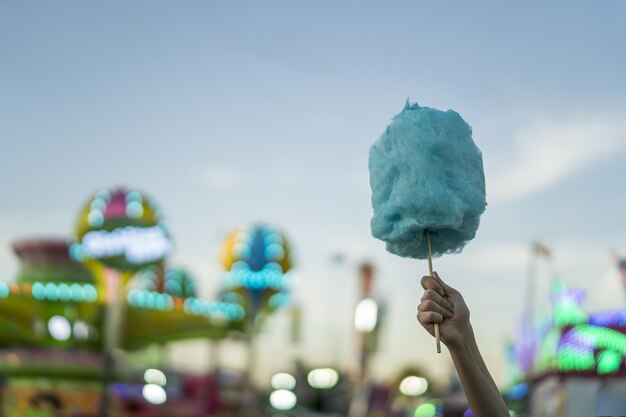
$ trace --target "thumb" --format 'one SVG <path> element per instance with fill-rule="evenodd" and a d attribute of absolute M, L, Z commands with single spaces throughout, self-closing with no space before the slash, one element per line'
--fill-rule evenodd
<path fill-rule="evenodd" d="M 442 286 L 446 294 L 453 294 L 458 293 L 458 291 L 452 287 L 451 287 L 444 282 L 440 277 L 437 272 L 434 272 L 433 274 L 438 283 Z"/>

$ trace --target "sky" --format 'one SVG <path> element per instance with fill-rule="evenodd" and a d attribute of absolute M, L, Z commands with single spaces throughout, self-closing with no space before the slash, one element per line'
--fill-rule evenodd
<path fill-rule="evenodd" d="M 434 343 L 414 319 L 420 296 L 419 279 L 428 270 L 424 262 L 396 257 L 369 234 L 371 211 L 367 166 L 368 150 L 408 98 L 425 106 L 457 110 L 472 127 L 475 141 L 483 152 L 489 204 L 476 237 L 461 254 L 435 259 L 435 269 L 467 298 L 480 347 L 498 382 L 504 381 L 504 345 L 512 336 L 522 308 L 531 241 L 539 240 L 553 249 L 553 260 L 539 264 L 537 309 L 548 310 L 547 285 L 556 272 L 571 286 L 588 288 L 587 310 L 625 307 L 626 299 L 610 257 L 612 249 L 626 255 L 626 120 L 626 56 L 624 52 L 626 4 L 623 0 L 530 2 L 320 1 L 196 1 L 0 2 L 0 279 L 13 280 L 19 267 L 9 245 L 19 237 L 71 236 L 79 208 L 99 187 L 120 184 L 139 188 L 159 202 L 168 217 L 176 247 L 170 263 L 188 268 L 197 277 L 205 297 L 213 296 L 220 274 L 218 251 L 226 232 L 243 223 L 262 221 L 281 227 L 295 249 L 294 300 L 303 310 L 303 339 L 299 346 L 289 346 L 287 312 L 279 313 L 262 332 L 258 346 L 262 358 L 256 378 L 265 383 L 271 373 L 291 368 L 291 360 L 299 356 L 312 365 L 354 366 L 356 355 L 351 314 L 357 299 L 357 268 L 363 260 L 376 265 L 376 295 L 387 307 L 380 348 L 372 366 L 373 377 L 388 381 L 406 366 L 420 365 L 434 378 L 445 379 L 452 367 L 448 354 L 434 354 Z M 206 342 L 173 345 L 169 352 L 175 366 L 194 371 L 208 365 Z M 227 342 L 221 351 L 225 364 L 241 366 L 241 346 Z M 342 265 L 331 262 L 336 253 L 345 256 Z"/>

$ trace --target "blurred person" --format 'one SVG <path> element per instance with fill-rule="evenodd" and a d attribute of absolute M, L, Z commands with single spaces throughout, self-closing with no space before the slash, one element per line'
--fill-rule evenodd
<path fill-rule="evenodd" d="M 434 337 L 434 323 L 438 323 L 440 328 L 440 339 L 447 347 L 450 353 L 471 410 L 475 417 L 510 417 L 509 411 L 498 389 L 485 364 L 478 348 L 470 321 L 470 312 L 460 292 L 443 282 L 435 271 L 432 276 L 424 276 L 420 282 L 425 291 L 418 306 L 417 320 Z"/>

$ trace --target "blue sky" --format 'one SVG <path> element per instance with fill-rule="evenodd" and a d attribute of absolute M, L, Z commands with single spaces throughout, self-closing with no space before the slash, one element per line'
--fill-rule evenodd
<path fill-rule="evenodd" d="M 417 281 L 427 266 L 385 253 L 383 245 L 369 236 L 368 149 L 408 98 L 426 106 L 456 109 L 473 127 L 475 140 L 484 155 L 489 206 L 476 239 L 462 254 L 437 260 L 435 267 L 464 293 L 473 308 L 475 327 L 492 368 L 501 375 L 502 347 L 520 311 L 529 241 L 543 239 L 555 252 L 554 268 L 571 284 L 590 288 L 588 308 L 624 306 L 625 301 L 608 253 L 613 248 L 626 253 L 625 189 L 626 167 L 626 56 L 624 52 L 626 2 L 602 1 L 439 3 L 416 1 L 230 2 L 208 1 L 166 2 L 1 2 L 0 16 L 0 277 L 11 280 L 17 266 L 8 244 L 17 237 L 70 235 L 79 206 L 99 186 L 130 184 L 157 198 L 168 216 L 177 248 L 172 260 L 193 270 L 208 297 L 220 273 L 216 263 L 220 241 L 228 230 L 243 222 L 265 220 L 283 227 L 297 250 L 296 299 L 303 305 L 306 324 L 304 343 L 297 351 L 313 363 L 349 362 L 354 348 L 349 314 L 356 298 L 356 265 L 366 258 L 378 264 L 378 292 L 390 304 L 385 339 L 373 371 L 383 379 L 412 361 L 424 364 L 438 377 L 450 369 L 449 358 L 432 354 L 432 342 L 413 320 L 419 295 Z M 279 316 L 262 337 L 261 351 L 276 349 L 286 317 Z M 333 268 L 328 258 L 337 251 L 347 255 L 346 265 Z M 203 353 L 201 344 L 190 344 L 172 349 Z M 263 364 L 262 376 L 289 364 Z M 338 319 L 329 321 L 327 311 L 335 309 Z"/>

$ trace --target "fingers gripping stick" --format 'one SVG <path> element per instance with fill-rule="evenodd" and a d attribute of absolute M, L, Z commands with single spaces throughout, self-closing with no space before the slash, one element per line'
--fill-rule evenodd
<path fill-rule="evenodd" d="M 425 232 L 426 237 L 427 249 L 427 255 L 429 272 L 429 276 L 433 277 L 432 259 L 431 252 L 430 238 L 430 234 L 427 229 Z M 436 344 L 437 353 L 441 353 L 440 333 L 439 328 L 439 324 L 434 322 L 434 330 L 435 334 Z"/>

